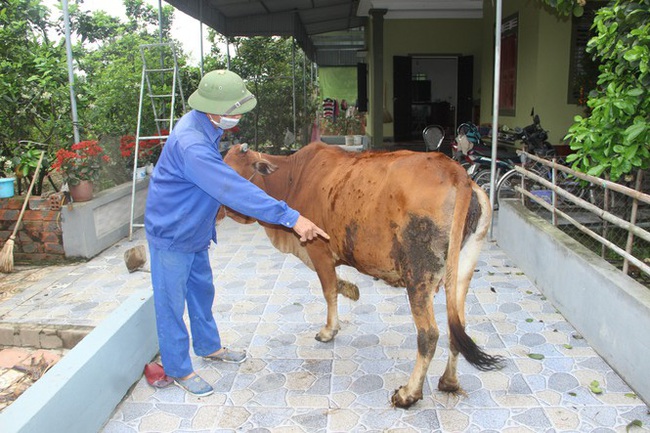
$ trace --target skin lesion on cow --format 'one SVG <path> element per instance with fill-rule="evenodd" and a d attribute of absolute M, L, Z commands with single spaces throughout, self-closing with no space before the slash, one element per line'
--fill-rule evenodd
<path fill-rule="evenodd" d="M 463 244 L 470 234 L 476 232 L 477 226 L 482 214 L 482 210 L 480 206 L 476 192 L 473 191 L 471 200 L 467 215 L 463 236 Z"/>
<path fill-rule="evenodd" d="M 424 357 L 429 358 L 433 357 L 436 349 L 437 343 L 439 336 L 439 332 L 433 328 L 421 333 L 418 333 L 417 340 L 417 346 L 419 354 Z"/>
<path fill-rule="evenodd" d="M 329 190 L 328 199 L 330 206 L 330 211 L 335 211 L 338 203 L 341 191 L 344 190 L 344 186 L 350 183 L 350 179 L 352 172 L 348 171 L 339 179 L 337 179 L 336 183 L 331 185 Z"/>
<path fill-rule="evenodd" d="M 356 262 L 354 258 L 354 250 L 355 248 L 358 229 L 358 225 L 356 221 L 352 221 L 350 224 L 345 227 L 345 237 L 343 242 L 343 246 L 342 257 L 347 264 L 354 267 Z"/>
<path fill-rule="evenodd" d="M 401 280 L 394 284 L 404 287 L 415 287 L 421 284 L 437 285 L 439 281 L 434 281 L 445 266 L 448 238 L 445 232 L 438 227 L 432 219 L 424 216 L 410 215 L 408 222 L 401 231 L 394 234 L 390 256 L 394 262 L 395 268 L 401 276 Z"/>

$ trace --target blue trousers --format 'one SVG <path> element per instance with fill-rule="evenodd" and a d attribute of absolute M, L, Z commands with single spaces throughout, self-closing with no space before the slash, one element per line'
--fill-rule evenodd
<path fill-rule="evenodd" d="M 162 363 L 166 374 L 172 377 L 184 377 L 193 372 L 189 351 L 189 334 L 183 318 L 186 303 L 188 311 L 193 348 L 196 355 L 206 356 L 222 348 L 219 332 L 211 310 L 215 293 L 212 273 L 207 250 L 194 253 L 182 253 L 159 249 L 149 246 L 151 265 L 151 274 L 153 289 L 157 331 Z"/>

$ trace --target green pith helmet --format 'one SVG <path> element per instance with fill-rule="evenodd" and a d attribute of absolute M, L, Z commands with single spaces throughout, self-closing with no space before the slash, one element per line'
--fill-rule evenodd
<path fill-rule="evenodd" d="M 200 82 L 197 90 L 188 98 L 188 104 L 194 109 L 205 113 L 223 115 L 230 115 L 243 114 L 253 109 L 257 103 L 255 96 L 249 92 L 240 76 L 233 72 L 226 70 L 215 70 L 204 75 Z"/>

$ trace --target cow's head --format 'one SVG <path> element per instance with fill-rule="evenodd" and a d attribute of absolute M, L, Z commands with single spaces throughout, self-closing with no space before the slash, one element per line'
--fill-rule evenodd
<path fill-rule="evenodd" d="M 263 176 L 273 173 L 277 168 L 277 166 L 263 158 L 260 153 L 249 149 L 248 144 L 239 144 L 230 148 L 224 158 L 224 161 L 243 177 L 252 182 L 260 186 L 261 176 L 255 176 L 259 174 Z M 242 214 L 222 205 L 217 215 L 217 221 L 218 223 L 227 216 L 240 223 L 247 224 L 255 222 L 255 219 Z"/>
<path fill-rule="evenodd" d="M 249 145 L 245 143 L 236 145 L 230 148 L 224 158 L 224 162 L 230 166 L 242 176 L 254 183 L 256 174 L 264 176 L 272 174 L 278 167 L 262 157 L 262 154 L 249 149 Z"/>

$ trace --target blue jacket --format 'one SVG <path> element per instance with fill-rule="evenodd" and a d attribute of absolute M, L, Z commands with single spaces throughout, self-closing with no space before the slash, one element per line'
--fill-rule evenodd
<path fill-rule="evenodd" d="M 178 121 L 166 142 L 151 177 L 146 204 L 144 223 L 148 242 L 156 248 L 184 252 L 195 252 L 207 249 L 211 240 L 217 243 L 215 221 L 218 209 L 222 204 L 238 212 L 268 223 L 294 227 L 300 213 L 288 207 L 285 202 L 276 200 L 238 174 L 224 162 L 218 149 L 223 130 L 214 127 L 205 113 L 194 110 L 185 115 Z"/>

